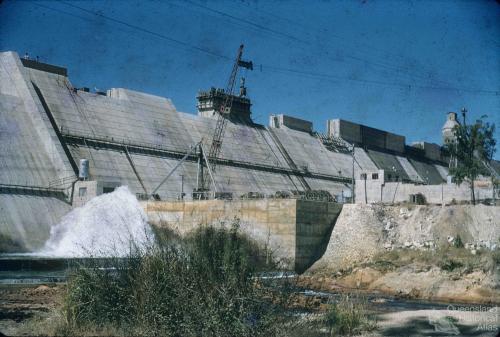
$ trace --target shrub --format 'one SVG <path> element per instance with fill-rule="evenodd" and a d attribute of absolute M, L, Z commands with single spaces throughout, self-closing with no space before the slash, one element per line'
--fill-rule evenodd
<path fill-rule="evenodd" d="M 416 203 L 419 205 L 426 205 L 427 203 L 426 196 L 421 193 L 417 193 L 415 196 Z"/>
<path fill-rule="evenodd" d="M 181 244 L 182 240 L 181 236 L 175 231 L 168 227 L 168 223 L 164 222 L 160 222 L 160 226 L 151 225 L 152 231 L 154 235 L 155 240 L 157 245 L 163 246 Z"/>
<path fill-rule="evenodd" d="M 458 234 L 457 236 L 453 242 L 453 246 L 456 248 L 463 248 L 464 246 L 463 242 L 460 236 Z"/>
<path fill-rule="evenodd" d="M 500 265 L 500 250 L 496 250 L 491 253 L 492 257 L 492 259 L 495 265 L 498 266 Z"/>
<path fill-rule="evenodd" d="M 74 327 L 78 332 L 84 325 L 111 326 L 135 335 L 194 336 L 248 336 L 271 335 L 278 330 L 285 317 L 283 310 L 287 294 L 283 289 L 265 286 L 255 278 L 257 267 L 265 269 L 260 261 L 256 246 L 239 234 L 237 222 L 230 230 L 207 227 L 201 228 L 178 245 L 156 244 L 144 252 L 135 251 L 124 259 L 113 259 L 105 268 L 94 261 L 76 270 L 68 282 L 65 311 L 69 327 Z"/>
<path fill-rule="evenodd" d="M 444 259 L 439 265 L 439 267 L 443 270 L 451 272 L 458 268 L 460 268 L 464 266 L 460 261 L 457 261 L 453 259 Z"/>

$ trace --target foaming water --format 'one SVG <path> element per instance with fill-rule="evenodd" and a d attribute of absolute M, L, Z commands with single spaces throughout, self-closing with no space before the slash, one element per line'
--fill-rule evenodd
<path fill-rule="evenodd" d="M 64 257 L 120 257 L 128 255 L 132 250 L 145 248 L 153 238 L 153 234 L 147 220 L 147 216 L 134 195 L 129 190 L 127 186 L 121 186 L 111 193 L 101 195 L 94 198 L 81 207 L 73 209 L 70 213 L 64 216 L 60 223 L 51 228 L 50 237 L 41 251 L 37 252 L 38 255 Z"/>

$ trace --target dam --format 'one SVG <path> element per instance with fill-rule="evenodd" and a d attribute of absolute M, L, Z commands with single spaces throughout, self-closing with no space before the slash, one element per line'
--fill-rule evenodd
<path fill-rule="evenodd" d="M 15 246 L 30 251 L 40 248 L 48 238 L 51 227 L 74 207 L 82 205 L 94 196 L 113 191 L 118 186 L 126 185 L 141 201 L 146 211 L 158 221 L 169 222 L 177 226 L 195 226 L 197 222 L 210 220 L 214 215 L 185 216 L 212 206 L 212 212 L 243 217 L 249 226 L 251 220 L 260 228 L 258 236 L 268 231 L 277 246 L 285 246 L 298 270 L 308 267 L 325 248 L 343 202 L 351 202 L 361 190 L 353 188 L 354 182 L 367 174 L 373 179 L 383 178 L 384 183 L 406 183 L 421 186 L 446 184 L 448 176 L 448 159 L 442 155 L 440 145 L 423 142 L 407 146 L 404 136 L 335 118 L 326 121 L 326 133 L 317 132 L 311 122 L 282 114 L 271 114 L 268 127 L 252 122 L 251 100 L 241 95 L 234 98 L 235 103 L 227 116 L 227 124 L 219 158 L 207 158 L 218 162 L 217 174 L 213 177 L 221 191 L 221 200 L 193 200 L 193 191 L 197 187 L 199 158 L 191 149 L 200 142 L 208 148 L 216 124 L 217 106 L 224 97 L 224 92 L 214 88 L 198 93 L 198 115 L 178 111 L 171 99 L 121 88 L 92 92 L 87 88 L 77 88 L 72 85 L 66 68 L 19 57 L 16 52 L 1 52 L 0 59 L 0 235 Z M 88 174 L 85 179 L 79 179 L 82 161 L 88 163 Z M 181 161 L 185 160 L 164 185 L 160 183 Z M 154 190 L 156 201 L 146 201 Z M 492 166 L 498 175 L 500 167 L 495 161 Z M 319 251 L 310 251 L 310 247 L 317 247 Z"/>

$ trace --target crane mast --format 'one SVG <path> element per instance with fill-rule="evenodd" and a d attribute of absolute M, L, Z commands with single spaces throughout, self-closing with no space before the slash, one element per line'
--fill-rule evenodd
<path fill-rule="evenodd" d="M 244 45 L 242 43 L 238 50 L 237 56 L 233 65 L 231 73 L 224 92 L 224 98 L 220 107 L 210 147 L 208 153 L 208 158 L 203 151 L 203 147 L 200 145 L 200 154 L 199 167 L 202 171 L 199 176 L 197 189 L 194 194 L 199 198 L 207 198 L 210 190 L 210 183 L 209 178 L 212 178 L 212 182 L 215 186 L 215 182 L 213 178 L 216 172 L 217 164 L 217 160 L 220 154 L 222 143 L 227 122 L 226 114 L 229 115 L 232 109 L 236 79 L 239 67 L 253 70 L 253 66 L 252 62 L 244 61 L 242 59 Z M 207 170 L 203 170 L 203 157 L 207 165 Z"/>

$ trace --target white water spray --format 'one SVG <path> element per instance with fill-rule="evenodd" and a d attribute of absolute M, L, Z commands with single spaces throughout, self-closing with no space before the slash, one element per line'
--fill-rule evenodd
<path fill-rule="evenodd" d="M 70 213 L 64 216 L 61 222 L 51 228 L 50 237 L 45 246 L 39 253 L 45 255 L 67 257 L 85 257 L 89 256 L 96 257 L 125 256 L 130 253 L 131 249 L 143 249 L 152 241 L 153 235 L 147 220 L 147 216 L 134 195 L 129 190 L 126 186 L 118 187 L 114 192 L 95 197 L 81 207 L 73 209 Z"/>

